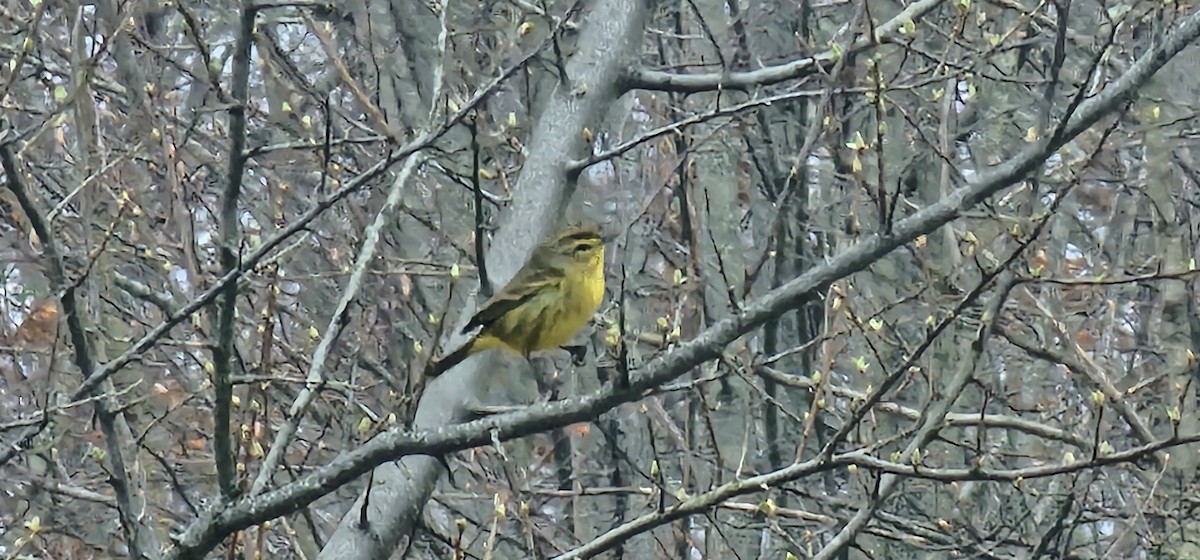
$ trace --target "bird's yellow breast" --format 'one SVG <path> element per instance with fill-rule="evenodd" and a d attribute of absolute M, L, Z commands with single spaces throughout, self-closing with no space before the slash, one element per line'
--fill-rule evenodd
<path fill-rule="evenodd" d="M 549 350 L 566 345 L 577 332 L 590 321 L 603 298 L 605 288 L 604 269 L 604 256 L 602 247 L 575 270 L 575 274 L 568 274 L 563 286 L 563 295 L 559 310 L 555 310 L 554 316 L 542 330 L 534 344 L 533 351 Z"/>
<path fill-rule="evenodd" d="M 605 289 L 604 268 L 604 251 L 602 246 L 582 257 L 560 262 L 562 274 L 557 281 L 548 281 L 541 284 L 535 294 L 515 308 L 508 311 L 481 332 L 474 344 L 473 351 L 502 347 L 523 354 L 554 349 L 568 344 L 576 333 L 590 321 L 603 298 Z"/>
<path fill-rule="evenodd" d="M 604 251 L 602 246 L 589 260 L 578 282 L 578 297 L 585 316 L 579 327 L 586 323 L 592 316 L 602 301 L 605 290 L 604 263 Z"/>

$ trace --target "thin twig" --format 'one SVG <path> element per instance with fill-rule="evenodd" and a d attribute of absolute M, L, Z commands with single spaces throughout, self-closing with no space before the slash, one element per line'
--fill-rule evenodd
<path fill-rule="evenodd" d="M 86 378 L 69 396 L 69 400 L 77 400 L 88 394 L 112 375 L 137 359 L 173 328 L 201 309 L 211 304 L 229 283 L 239 281 L 243 275 L 272 258 L 275 249 L 296 234 L 307 230 L 308 225 L 334 205 L 368 185 L 401 160 L 430 146 L 460 122 L 463 117 L 473 111 L 496 89 L 537 55 L 544 44 L 508 68 L 481 89 L 453 116 L 437 128 L 420 136 L 376 163 L 349 182 L 342 188 L 319 200 L 312 208 L 284 227 L 274 236 L 264 241 L 259 248 L 242 259 L 237 269 L 229 271 L 215 281 L 211 287 L 182 307 L 177 315 L 169 316 L 160 324 L 152 329 L 120 355 Z M 25 450 L 23 446 L 12 446 L 0 453 L 0 467 Z M 39 426 L 22 435 L 19 441 L 28 441 L 45 427 Z M 0 144 L 9 144 L 15 139 L 6 134 Z M 293 246 L 299 246 L 300 239 Z"/>
<path fill-rule="evenodd" d="M 325 365 L 335 338 L 349 318 L 347 314 L 352 303 L 356 300 L 368 267 L 375 257 L 376 248 L 382 229 L 391 221 L 393 212 L 400 203 L 405 187 L 426 157 L 418 152 L 410 156 L 392 185 L 385 203 L 376 216 L 375 221 L 367 228 L 364 241 L 340 300 L 314 352 L 305 387 L 297 396 L 287 413 L 287 420 L 279 429 L 252 485 L 249 494 L 253 496 L 261 492 L 278 466 L 300 423 L 315 397 L 326 384 Z"/>
<path fill-rule="evenodd" d="M 719 357 L 724 346 L 807 300 L 820 288 L 856 272 L 902 246 L 960 217 L 963 212 L 1006 188 L 1035 169 L 1068 139 L 1073 138 L 1112 112 L 1159 69 L 1200 36 L 1200 14 L 1194 14 L 1181 21 L 1177 28 L 1102 92 L 1080 104 L 1078 111 L 1066 122 L 1065 133 L 1058 142 L 1040 141 L 1025 147 L 1008 160 L 976 173 L 961 189 L 897 222 L 890 235 L 873 235 L 750 302 L 739 313 L 716 322 L 693 339 L 652 360 L 635 373 L 628 389 L 616 390 L 610 386 L 586 396 L 532 406 L 524 411 L 411 434 L 392 429 L 286 486 L 254 498 L 247 497 L 205 514 L 180 535 L 168 558 L 196 558 L 229 533 L 293 511 L 386 462 L 414 454 L 435 456 L 458 450 L 537 433 L 565 423 L 589 421 L 623 403 L 639 399 L 648 389 L 680 376 L 704 362 Z M 1080 470 L 1075 464 L 1017 471 L 949 471 L 890 464 L 861 454 L 842 454 L 807 461 L 768 475 L 731 483 L 742 493 L 756 492 L 763 484 L 774 485 L 816 472 L 854 464 L 895 474 L 946 477 L 956 475 L 1001 480 L 1049 476 Z M 1150 451 L 1200 441 L 1199 435 L 1181 439 L 1174 438 L 1101 458 L 1087 469 L 1131 460 Z M 669 513 L 677 519 L 708 507 L 688 500 L 688 508 L 672 508 Z M 621 541 L 650 527 L 638 521 L 639 530 L 619 536 Z M 722 486 L 718 494 L 730 492 Z"/>
<path fill-rule="evenodd" d="M 1099 457 L 1094 460 L 1013 469 L 955 468 L 933 468 L 893 462 L 875 456 L 863 449 L 835 455 L 828 459 L 816 458 L 796 463 L 769 473 L 730 482 L 702 494 L 692 497 L 670 508 L 641 516 L 603 534 L 584 545 L 554 558 L 554 560 L 572 560 L 592 558 L 633 537 L 674 521 L 704 512 L 734 497 L 758 493 L 767 488 L 776 488 L 790 482 L 825 472 L 843 471 L 851 465 L 878 473 L 943 482 L 984 481 L 1026 481 L 1080 472 L 1106 466 L 1133 462 L 1159 451 L 1200 442 L 1200 433 L 1185 437 L 1165 439 Z"/>
<path fill-rule="evenodd" d="M 54 288 L 64 311 L 68 331 L 74 351 L 74 361 L 84 379 L 91 377 L 96 367 L 92 357 L 92 342 L 82 322 L 81 311 L 76 295 L 78 284 L 69 283 L 66 277 L 62 253 L 48 223 L 28 192 L 11 150 L 11 142 L 0 142 L 0 160 L 8 180 L 7 184 L 30 223 L 31 227 L 41 240 L 47 259 L 47 277 Z M 98 384 L 82 394 L 77 390 L 70 400 L 77 401 L 84 394 L 91 394 L 95 397 L 94 406 L 105 441 L 111 470 L 109 479 L 118 504 L 120 523 L 128 546 L 140 556 L 140 525 L 134 513 L 133 498 L 123 451 L 120 445 L 111 404 L 105 396 L 113 392 L 110 383 L 103 387 Z M 0 460 L 0 465 L 24 447 L 19 444 L 6 450 Z M 27 432 L 17 442 L 29 442 L 31 436 Z M 43 421 L 34 429 L 40 431 L 49 423 Z M 43 419 L 50 417 L 43 411 Z"/>

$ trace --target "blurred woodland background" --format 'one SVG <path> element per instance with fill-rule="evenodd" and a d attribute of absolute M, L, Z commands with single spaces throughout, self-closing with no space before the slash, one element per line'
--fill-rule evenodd
<path fill-rule="evenodd" d="M 1074 0 L 482 0 L 8 1 L 0 3 L 0 164 L 0 558 L 743 558 L 1199 558 L 1196 251 L 1200 250 L 1200 168 L 1197 164 L 1200 10 L 1194 1 Z M 418 372 L 474 307 L 481 267 L 496 286 L 515 273 L 538 237 L 580 220 L 601 223 L 607 235 L 607 298 L 596 316 L 583 366 L 555 353 L 535 360 L 553 388 L 543 403 L 524 360 L 485 355 L 426 385 Z"/>

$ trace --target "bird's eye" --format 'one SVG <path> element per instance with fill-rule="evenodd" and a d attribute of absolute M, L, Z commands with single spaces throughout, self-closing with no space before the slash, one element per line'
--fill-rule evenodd
<path fill-rule="evenodd" d="M 585 244 L 581 244 L 576 246 L 573 252 L 575 256 L 581 256 L 585 254 L 589 250 L 589 246 Z"/>

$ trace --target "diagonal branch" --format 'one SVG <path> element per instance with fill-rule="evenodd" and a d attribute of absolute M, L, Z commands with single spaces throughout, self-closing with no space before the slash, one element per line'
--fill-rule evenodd
<path fill-rule="evenodd" d="M 284 227 L 274 236 L 264 241 L 258 249 L 243 258 L 236 269 L 228 271 L 214 282 L 210 288 L 179 309 L 177 314 L 168 316 L 163 322 L 153 328 L 124 352 L 87 377 L 67 398 L 73 402 L 88 395 L 106 379 L 140 357 L 172 329 L 212 303 L 229 283 L 238 281 L 246 273 L 254 269 L 274 253 L 275 249 L 296 234 L 306 230 L 309 224 L 334 205 L 371 184 L 401 160 L 432 145 L 474 110 L 509 78 L 530 62 L 544 48 L 543 44 L 505 70 L 462 105 L 461 109 L 436 128 L 420 136 L 364 171 L 340 189 L 319 200 L 313 207 Z M 0 467 L 25 450 L 24 446 L 16 444 L 0 451 Z M 26 431 L 18 438 L 17 442 L 28 442 L 45 427 L 39 426 Z M 13 141 L 0 138 L 0 144 Z M 266 5 L 259 4 L 260 10 Z"/>
<path fill-rule="evenodd" d="M 555 557 L 554 560 L 574 560 L 592 558 L 635 536 L 676 520 L 703 513 L 731 498 L 752 494 L 820 473 L 847 468 L 852 466 L 884 474 L 945 482 L 958 481 L 998 481 L 1011 482 L 1057 476 L 1113 465 L 1133 462 L 1162 450 L 1200 442 L 1200 433 L 1182 437 L 1172 437 L 1089 460 L 1014 469 L 950 468 L 932 468 L 892 462 L 872 456 L 863 449 L 835 455 L 827 460 L 818 457 L 804 462 L 796 463 L 772 472 L 727 483 L 668 508 L 636 518 L 565 554 Z"/>
<path fill-rule="evenodd" d="M 821 97 L 835 93 L 844 94 L 865 91 L 865 88 L 841 88 L 835 89 L 802 90 L 753 99 L 733 105 L 720 107 L 711 111 L 694 115 L 644 132 L 627 141 L 598 153 L 589 155 L 586 159 L 569 163 L 568 173 L 579 174 L 588 167 L 620 156 L 633 149 L 660 136 L 680 133 L 689 126 L 706 122 L 721 117 L 735 115 L 744 111 L 792 100 L 813 97 Z"/>
<path fill-rule="evenodd" d="M 1143 443 L 1147 443 L 1155 439 L 1150 428 L 1128 401 L 1122 391 L 1117 388 L 1094 362 L 1083 353 L 1070 337 L 1065 339 L 1072 341 L 1073 355 L 1046 348 L 1027 337 L 1018 333 L 1013 329 L 1003 329 L 1000 333 L 1010 343 L 1026 352 L 1031 357 L 1051 363 L 1064 366 L 1072 372 L 1087 380 L 1094 389 L 1102 392 L 1107 400 L 1106 404 L 1110 404 L 1130 427 L 1137 440 Z"/>
<path fill-rule="evenodd" d="M 385 462 L 405 458 L 399 465 L 388 465 L 401 472 L 394 484 L 375 488 L 372 492 L 388 492 L 391 498 L 415 502 L 414 491 L 432 491 L 432 480 L 438 471 L 437 462 L 430 457 L 406 457 L 412 455 L 434 456 L 496 441 L 505 441 L 573 423 L 591 420 L 619 405 L 639 399 L 654 387 L 682 375 L 706 361 L 720 357 L 723 348 L 742 335 L 808 300 L 822 287 L 860 270 L 896 249 L 958 218 L 961 213 L 1019 180 L 1066 143 L 1117 108 L 1168 61 L 1200 36 L 1200 12 L 1185 19 L 1179 27 L 1100 94 L 1082 103 L 1064 127 L 1062 135 L 1033 144 L 1005 162 L 973 176 L 970 182 L 944 199 L 896 223 L 892 233 L 874 235 L 750 303 L 738 314 L 719 321 L 690 341 L 632 373 L 629 389 L 615 389 L 611 384 L 592 395 L 529 407 L 522 411 L 445 427 L 462 405 L 446 393 L 467 390 L 469 379 L 450 373 L 435 380 L 423 400 L 414 432 L 408 435 L 392 429 L 291 484 L 251 499 L 245 498 L 203 516 L 182 535 L 173 558 L 194 558 L 228 533 L 294 511 Z M 546 203 L 513 206 L 515 211 L 534 206 L 523 227 L 533 227 L 546 210 Z M 620 0 L 611 0 L 593 13 L 593 17 L 613 17 L 612 6 L 621 4 Z M 340 529 L 362 532 L 353 510 Z M 405 529 L 393 523 L 382 528 L 372 520 L 371 535 L 384 540 L 378 531 Z M 549 119 L 564 118 L 554 104 L 546 109 Z M 517 190 L 531 197 L 542 196 L 540 189 Z M 565 147 L 545 147 L 557 157 Z M 529 168 L 540 151 L 531 148 Z M 393 544 L 404 532 L 387 537 Z M 430 406 L 444 408 L 438 412 L 430 411 Z M 382 548 L 390 543 L 380 542 L 373 545 Z M 1154 449 L 1176 444 L 1167 442 Z M 372 518 L 381 513 L 371 510 Z"/>
<path fill-rule="evenodd" d="M 381 231 L 392 219 L 393 213 L 401 201 L 405 186 L 426 158 L 419 152 L 409 156 L 389 192 L 386 201 L 373 222 L 367 229 L 365 239 L 342 296 L 314 352 L 304 388 L 297 396 L 286 415 L 287 420 L 276 434 L 270 449 L 249 492 L 252 497 L 262 491 L 278 466 L 300 423 L 313 400 L 327 382 L 325 378 L 325 364 L 334 341 L 349 320 L 347 313 L 358 295 L 369 265 L 374 259 Z"/>
<path fill-rule="evenodd" d="M 67 329 L 74 351 L 74 361 L 84 379 L 91 376 L 95 368 L 92 352 L 92 343 L 82 322 L 80 306 L 76 294 L 82 279 L 78 282 L 69 282 L 66 277 L 62 253 L 47 221 L 30 195 L 11 151 L 11 143 L 0 138 L 0 161 L 7 177 L 7 187 L 12 192 L 34 231 L 42 242 L 48 260 L 47 277 L 56 290 L 65 315 Z M 110 383 L 94 386 L 86 393 L 77 392 L 72 401 L 89 394 L 93 397 L 98 421 L 105 440 L 105 447 L 110 466 L 109 481 L 115 495 L 120 525 L 131 554 L 135 558 L 143 558 L 143 553 L 157 554 L 156 550 L 141 550 L 153 547 L 152 529 L 140 525 L 136 511 L 140 510 L 129 477 L 116 419 L 118 413 L 114 411 L 111 396 L 114 391 Z M 50 423 L 43 421 L 26 433 L 35 434 Z M 31 442 L 31 435 L 25 435 L 18 442 Z"/>

